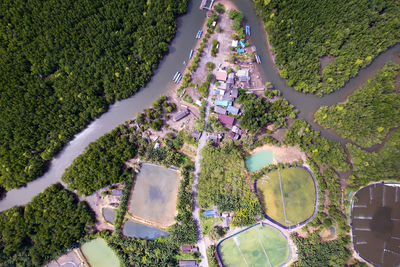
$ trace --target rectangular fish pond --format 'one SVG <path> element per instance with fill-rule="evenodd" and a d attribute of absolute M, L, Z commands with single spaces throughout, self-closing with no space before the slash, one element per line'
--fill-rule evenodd
<path fill-rule="evenodd" d="M 169 236 L 169 233 L 147 225 L 129 220 L 127 220 L 124 225 L 123 228 L 123 233 L 125 236 L 143 239 L 151 240 L 155 239 L 159 237 L 165 237 Z M 115 210 L 110 208 L 103 208 L 102 212 L 104 217 L 107 222 L 112 223 L 113 223 L 115 216 Z"/>
<path fill-rule="evenodd" d="M 143 239 L 151 240 L 155 239 L 159 237 L 165 237 L 169 236 L 169 233 L 165 232 L 154 227 L 148 226 L 144 224 L 129 220 L 125 222 L 123 229 L 123 234 L 126 236 L 138 238 Z"/>
<path fill-rule="evenodd" d="M 247 167 L 250 172 L 254 172 L 261 169 L 266 166 L 270 164 L 273 164 L 274 160 L 274 156 L 272 151 L 270 150 L 263 150 L 249 156 L 246 160 L 246 165 Z"/>
<path fill-rule="evenodd" d="M 103 267 L 118 266 L 120 265 L 119 260 L 116 255 L 112 250 L 107 244 L 105 240 L 101 238 L 98 238 L 93 240 L 82 245 L 81 250 L 84 256 L 90 265 L 92 267 Z"/>
<path fill-rule="evenodd" d="M 168 226 L 174 223 L 174 218 L 176 215 L 176 208 L 179 183 L 179 176 L 178 172 L 164 167 L 152 164 L 143 163 L 134 185 L 129 204 L 129 211 L 133 216 L 163 225 Z"/>

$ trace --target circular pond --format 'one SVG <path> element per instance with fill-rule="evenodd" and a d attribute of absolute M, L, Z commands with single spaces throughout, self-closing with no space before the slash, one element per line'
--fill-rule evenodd
<path fill-rule="evenodd" d="M 306 169 L 302 167 L 291 167 L 289 168 L 279 169 L 267 172 L 255 182 L 256 192 L 259 200 L 267 218 L 279 224 L 283 227 L 287 227 L 296 226 L 304 222 L 311 217 L 312 217 L 316 210 L 316 198 L 317 200 L 316 186 L 313 178 L 310 172 Z"/>
<path fill-rule="evenodd" d="M 359 190 L 354 197 L 352 207 L 352 226 L 353 242 L 355 249 L 361 257 L 373 264 L 384 267 L 389 266 L 400 266 L 400 195 L 400 184 L 373 184 Z"/>
<path fill-rule="evenodd" d="M 258 267 L 271 266 L 269 267 L 281 266 L 286 263 L 290 256 L 290 252 L 288 242 L 285 236 L 277 229 L 269 225 L 264 225 L 257 224 L 224 239 L 217 245 L 218 256 L 223 264 L 223 266 L 247 266 Z"/>

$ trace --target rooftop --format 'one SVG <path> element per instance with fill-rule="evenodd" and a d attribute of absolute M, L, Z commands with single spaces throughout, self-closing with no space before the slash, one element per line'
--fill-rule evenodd
<path fill-rule="evenodd" d="M 220 81 L 224 81 L 224 83 L 227 79 L 227 72 L 223 70 L 219 70 L 218 72 L 217 70 L 216 76 L 216 80 Z"/>
<path fill-rule="evenodd" d="M 220 116 L 219 114 L 218 120 L 222 123 L 228 125 L 233 125 L 234 122 L 234 118 L 226 115 L 221 114 Z"/>

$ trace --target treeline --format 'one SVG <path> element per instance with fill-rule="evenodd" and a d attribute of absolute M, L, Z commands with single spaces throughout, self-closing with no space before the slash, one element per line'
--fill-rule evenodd
<path fill-rule="evenodd" d="M 383 68 L 377 72 L 374 78 L 370 80 L 361 88 L 352 94 L 345 103 L 327 107 L 321 107 L 315 114 L 316 121 L 325 128 L 332 128 L 342 137 L 351 139 L 356 144 L 363 147 L 368 147 L 382 142 L 390 129 L 400 125 L 400 94 L 396 93 L 395 79 L 399 72 L 400 66 L 392 62 L 388 62 Z"/>
<path fill-rule="evenodd" d="M 334 141 L 321 137 L 319 132 L 312 130 L 308 124 L 302 119 L 299 119 L 294 121 L 290 128 L 287 132 L 284 141 L 286 144 L 293 145 L 299 145 L 302 150 L 308 154 L 308 156 L 320 166 L 329 165 L 337 171 L 344 171 L 349 170 L 350 166 L 347 161 L 347 157 L 343 148 L 340 144 Z"/>
<path fill-rule="evenodd" d="M 286 119 L 288 116 L 294 119 L 296 115 L 293 106 L 289 104 L 287 100 L 282 98 L 275 101 L 271 102 L 262 97 L 258 97 L 254 94 L 246 94 L 244 90 L 240 90 L 240 94 L 238 100 L 239 103 L 243 103 L 242 114 L 240 117 L 240 126 L 245 129 L 247 129 L 252 133 L 257 133 L 263 129 L 263 127 L 272 122 L 276 128 L 286 127 Z"/>
<path fill-rule="evenodd" d="M 318 211 L 312 221 L 303 228 L 312 227 L 311 232 L 305 238 L 295 235 L 291 235 L 298 248 L 298 260 L 293 266 L 344 266 L 351 255 L 350 246 L 351 237 L 348 234 L 350 227 L 347 223 L 345 212 L 342 208 L 342 196 L 340 179 L 338 172 L 349 170 L 350 166 L 347 161 L 347 157 L 343 148 L 339 143 L 321 137 L 318 132 L 311 130 L 308 124 L 303 120 L 295 120 L 287 133 L 284 142 L 291 145 L 299 145 L 302 151 L 308 154 L 307 164 L 312 172 L 317 183 L 318 197 Z M 319 235 L 322 230 L 334 226 L 338 239 L 328 242 L 321 240 Z"/>
<path fill-rule="evenodd" d="M 19 187 L 43 174 L 46 169 L 46 164 L 76 132 L 82 129 L 89 122 L 107 110 L 108 105 L 119 99 L 127 98 L 144 86 L 149 79 L 161 58 L 168 52 L 168 44 L 176 33 L 176 16 L 186 11 L 187 0 L 168 0 L 154 1 L 140 0 L 132 2 L 127 0 L 87 1 L 34 0 L 30 1 L 16 0 L 18 1 L 0 3 L 0 24 L 2 29 L 0 37 L 0 140 L 0 185 L 8 190 Z"/>
<path fill-rule="evenodd" d="M 270 42 L 276 55 L 276 64 L 280 70 L 281 76 L 286 79 L 288 84 L 297 90 L 306 93 L 314 93 L 318 95 L 328 94 L 336 90 L 357 74 L 359 69 L 369 64 L 381 52 L 400 41 L 400 21 L 397 16 L 400 12 L 400 2 L 391 0 L 376 0 L 366 1 L 350 0 L 318 1 L 320 0 L 304 1 L 256 0 L 255 5 L 258 12 L 263 18 Z M 319 57 L 334 56 L 334 61 L 329 63 L 320 73 Z"/>
<path fill-rule="evenodd" d="M 216 147 L 210 144 L 204 147 L 201 153 L 201 169 L 199 177 L 198 192 L 198 201 L 201 209 L 206 209 L 213 206 L 217 206 L 219 211 L 234 212 L 233 220 L 233 224 L 237 226 L 242 226 L 251 224 L 256 222 L 256 216 L 262 214 L 260 205 L 254 193 L 251 189 L 251 185 L 247 183 L 243 170 L 245 169 L 242 155 L 240 149 L 230 140 L 223 143 L 221 147 Z"/>
<path fill-rule="evenodd" d="M 348 258 L 353 254 L 347 247 L 350 237 L 339 238 L 335 240 L 329 242 L 325 242 L 321 241 L 319 234 L 320 231 L 315 231 L 314 233 L 310 234 L 305 238 L 300 237 L 295 234 L 292 234 L 292 238 L 296 244 L 298 256 L 298 261 L 292 265 L 296 267 L 309 266 L 348 266 L 346 265 Z"/>
<path fill-rule="evenodd" d="M 360 186 L 365 185 L 372 181 L 387 180 L 400 180 L 400 130 L 395 130 L 390 135 L 389 139 L 379 151 L 375 152 L 368 152 L 363 150 L 352 144 L 347 144 L 347 147 L 352 157 L 353 163 L 353 172 L 347 182 L 351 184 Z"/>
<path fill-rule="evenodd" d="M 0 266 L 41 266 L 64 253 L 69 249 L 77 245 L 77 242 L 86 235 L 94 224 L 94 214 L 85 202 L 79 202 L 75 195 L 69 191 L 65 190 L 60 184 L 52 185 L 32 199 L 33 200 L 24 207 L 15 207 L 7 210 L 0 213 Z"/>
<path fill-rule="evenodd" d="M 95 191 L 108 185 L 117 183 L 122 181 L 122 174 L 125 162 L 129 159 L 135 157 L 139 146 L 146 141 L 141 138 L 140 134 L 136 133 L 135 128 L 128 128 L 122 125 L 101 137 L 96 141 L 88 145 L 84 152 L 73 160 L 72 164 L 67 168 L 62 176 L 62 181 L 68 184 L 68 188 L 72 190 L 77 190 L 77 194 L 85 196 L 91 194 Z"/>

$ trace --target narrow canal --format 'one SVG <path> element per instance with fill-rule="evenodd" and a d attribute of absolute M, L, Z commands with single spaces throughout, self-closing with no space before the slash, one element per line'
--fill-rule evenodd
<path fill-rule="evenodd" d="M 161 95 L 166 93 L 172 86 L 171 79 L 176 72 L 184 69 L 183 61 L 187 58 L 196 41 L 194 37 L 204 22 L 205 12 L 198 9 L 200 1 L 189 1 L 187 14 L 179 18 L 177 34 L 169 48 L 169 53 L 160 64 L 151 81 L 135 95 L 122 101 L 117 102 L 110 107 L 108 111 L 92 123 L 80 133 L 76 135 L 52 161 L 49 169 L 46 174 L 32 182 L 28 183 L 26 187 L 9 191 L 4 199 L 0 203 L 0 212 L 16 205 L 23 205 L 27 203 L 36 195 L 50 185 L 61 181 L 61 177 L 65 169 L 72 163 L 73 159 L 83 152 L 86 146 L 114 128 L 128 120 L 133 119 L 137 113 L 148 107 Z M 313 121 L 313 114 L 320 106 L 331 105 L 344 100 L 347 96 L 361 85 L 389 60 L 393 60 L 400 52 L 400 45 L 397 45 L 378 56 L 371 65 L 364 69 L 341 89 L 334 93 L 321 98 L 308 94 L 303 94 L 286 85 L 285 81 L 279 76 L 269 55 L 265 42 L 265 34 L 262 22 L 255 12 L 250 0 L 232 0 L 243 13 L 248 23 L 252 28 L 251 40 L 255 45 L 262 59 L 260 67 L 261 74 L 264 80 L 272 82 L 275 88 L 281 91 L 283 96 L 300 111 L 299 117 L 303 118 L 324 136 L 328 138 L 345 144 L 348 140 L 343 139 L 330 130 L 323 129 Z"/>

